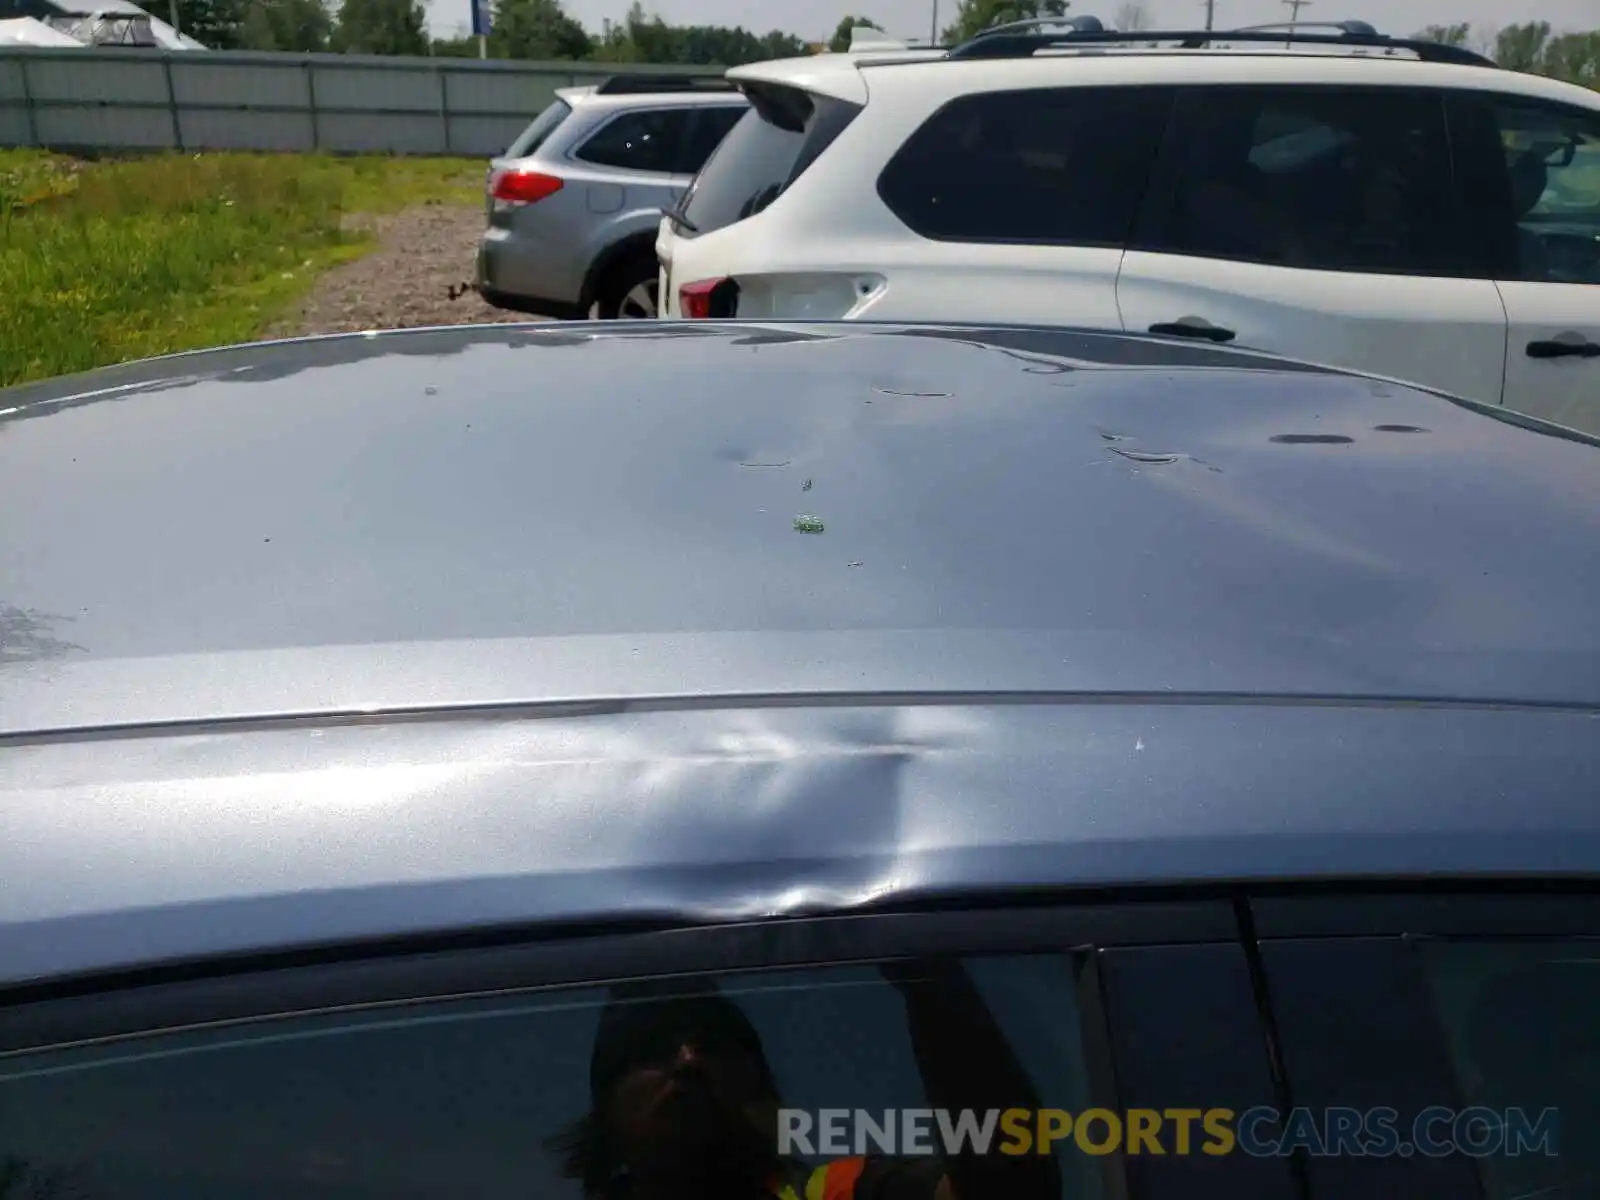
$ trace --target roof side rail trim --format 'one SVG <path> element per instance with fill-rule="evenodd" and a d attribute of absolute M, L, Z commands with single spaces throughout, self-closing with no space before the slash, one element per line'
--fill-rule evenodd
<path fill-rule="evenodd" d="M 1468 49 L 1420 39 L 1388 37 L 1368 32 L 1355 21 L 1332 26 L 1341 32 L 1304 32 L 1302 28 L 1273 30 L 1256 28 L 1233 30 L 1162 30 L 1127 32 L 1065 28 L 1064 20 L 1020 22 L 1026 27 L 1002 26 L 980 34 L 950 51 L 947 57 L 953 60 L 1031 57 L 1037 50 L 1078 46 L 1174 42 L 1184 49 L 1202 49 L 1217 43 L 1250 43 L 1365 48 L 1408 51 L 1424 62 L 1497 68 L 1495 61 Z M 1040 26 L 1054 27 L 1053 33 Z"/>

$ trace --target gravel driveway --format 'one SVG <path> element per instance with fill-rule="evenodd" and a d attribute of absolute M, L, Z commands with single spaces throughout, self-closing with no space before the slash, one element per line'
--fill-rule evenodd
<path fill-rule="evenodd" d="M 300 310 L 272 330 L 272 336 L 298 336 L 379 329 L 477 323 L 510 323 L 544 319 L 497 309 L 483 302 L 471 288 L 476 243 L 485 223 L 480 204 L 463 205 L 432 203 L 394 215 L 350 217 L 348 227 L 376 235 L 380 248 L 356 261 L 334 268 L 321 277 Z"/>

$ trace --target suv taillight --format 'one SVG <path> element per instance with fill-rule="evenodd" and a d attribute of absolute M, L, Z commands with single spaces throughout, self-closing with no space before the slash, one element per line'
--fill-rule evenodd
<path fill-rule="evenodd" d="M 534 171 L 517 169 L 504 171 L 493 178 L 490 187 L 491 196 L 497 201 L 510 203 L 531 204 L 547 198 L 560 190 L 565 185 L 560 178 Z"/>
<path fill-rule="evenodd" d="M 735 316 L 738 290 L 737 285 L 732 279 L 721 278 L 692 282 L 681 286 L 679 290 L 679 310 L 682 317 L 688 319 L 727 319 Z"/>

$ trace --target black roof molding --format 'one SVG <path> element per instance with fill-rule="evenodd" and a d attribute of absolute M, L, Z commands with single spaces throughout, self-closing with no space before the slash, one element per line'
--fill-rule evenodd
<path fill-rule="evenodd" d="M 1494 61 L 1469 49 L 1421 39 L 1389 37 L 1378 33 L 1369 23 L 1355 20 L 1325 24 L 1261 25 L 1229 30 L 1108 30 L 1092 15 L 1069 18 L 1038 18 L 1001 25 L 985 31 L 948 52 L 948 59 L 1024 58 L 1044 49 L 1120 44 L 1175 43 L 1181 49 L 1200 49 L 1216 44 L 1250 43 L 1264 45 L 1345 47 L 1408 52 L 1423 61 L 1496 68 Z"/>

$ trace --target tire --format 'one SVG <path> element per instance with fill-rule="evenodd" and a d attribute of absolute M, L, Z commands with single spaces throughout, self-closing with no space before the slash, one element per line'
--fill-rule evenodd
<path fill-rule="evenodd" d="M 631 256 L 609 271 L 597 294 L 592 314 L 599 319 L 654 319 L 659 315 L 658 298 L 659 268 L 654 256 Z"/>

